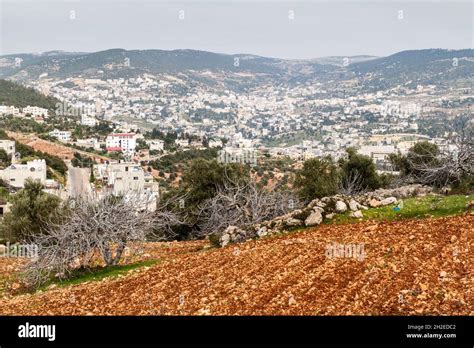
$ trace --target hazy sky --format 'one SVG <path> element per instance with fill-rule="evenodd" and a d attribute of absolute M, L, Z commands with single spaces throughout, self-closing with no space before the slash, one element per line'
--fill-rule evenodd
<path fill-rule="evenodd" d="M 193 1 L 133 0 L 123 1 L 101 0 L 58 0 L 54 1 L 32 0 L 0 0 L 0 54 L 8 54 L 57 50 L 90 52 L 113 48 L 138 49 L 170 49 L 189 48 L 225 53 L 249 53 L 280 58 L 311 58 L 334 55 L 346 56 L 364 54 L 383 56 L 407 49 L 436 48 L 473 48 L 473 23 L 474 13 L 472 1 L 362 1 L 358 0 L 334 1 L 279 1 L 223 0 Z"/>

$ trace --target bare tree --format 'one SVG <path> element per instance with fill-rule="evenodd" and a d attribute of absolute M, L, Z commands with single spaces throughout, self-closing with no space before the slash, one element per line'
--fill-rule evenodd
<path fill-rule="evenodd" d="M 349 175 L 343 175 L 339 183 L 339 192 L 343 194 L 348 196 L 362 193 L 367 191 L 367 187 L 363 185 L 364 179 L 360 173 L 356 170 L 352 170 Z"/>
<path fill-rule="evenodd" d="M 44 233 L 33 237 L 31 242 L 38 246 L 38 256 L 26 266 L 25 275 L 26 282 L 31 285 L 40 285 L 54 275 L 60 278 L 67 278 L 73 270 L 81 267 L 88 268 L 100 257 L 106 265 L 114 265 L 118 264 L 126 247 L 130 247 L 132 252 L 140 249 L 148 234 L 153 233 L 158 228 L 166 228 L 168 224 L 174 221 L 171 213 L 153 211 L 149 209 L 151 196 L 140 194 L 130 194 L 119 196 L 108 194 L 103 197 L 93 200 L 86 200 L 80 197 L 68 200 L 65 204 L 64 210 L 66 214 L 64 218 L 47 222 Z"/>
<path fill-rule="evenodd" d="M 173 227 L 177 226 L 188 225 L 188 216 L 182 212 L 185 210 L 185 202 L 188 194 L 183 194 L 181 195 L 175 195 L 170 197 L 165 200 L 158 203 L 155 213 L 155 224 L 153 229 L 147 236 L 147 240 L 160 241 L 166 241 L 175 240 L 178 235 Z"/>
<path fill-rule="evenodd" d="M 467 115 L 458 118 L 457 122 L 456 131 L 450 138 L 448 143 L 438 150 L 428 150 L 422 154 L 412 153 L 407 156 L 408 162 L 413 171 L 412 175 L 414 180 L 423 184 L 433 185 L 439 187 L 448 186 L 460 181 L 465 177 L 474 175 L 474 136 L 473 138 L 474 121 L 471 115 Z"/>
<path fill-rule="evenodd" d="M 204 236 L 216 233 L 221 233 L 229 226 L 234 226 L 245 227 L 283 215 L 293 210 L 297 207 L 298 202 L 296 197 L 290 193 L 273 191 L 271 192 L 258 188 L 255 183 L 251 182 L 245 183 L 231 183 L 223 184 L 223 187 L 218 188 L 216 195 L 212 198 L 205 201 L 199 208 L 200 224 L 199 223 L 200 231 L 197 232 L 198 236 Z"/>

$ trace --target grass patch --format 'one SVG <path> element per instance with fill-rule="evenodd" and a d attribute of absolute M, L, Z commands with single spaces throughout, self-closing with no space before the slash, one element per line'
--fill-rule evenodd
<path fill-rule="evenodd" d="M 466 211 L 466 207 L 467 203 L 474 199 L 474 195 L 452 195 L 446 196 L 432 195 L 428 195 L 424 197 L 417 197 L 402 199 L 403 207 L 398 211 L 393 211 L 396 204 L 377 208 L 370 208 L 367 210 L 362 210 L 363 216 L 362 220 L 385 220 L 389 221 L 416 218 L 439 217 L 461 214 Z M 331 224 L 333 223 L 338 224 L 352 222 L 358 220 L 353 218 L 349 217 L 350 212 L 336 215 L 332 220 L 325 220 L 325 223 Z"/>
<path fill-rule="evenodd" d="M 57 285 L 59 287 L 63 287 L 82 283 L 87 282 L 96 281 L 100 281 L 106 278 L 116 278 L 120 275 L 124 274 L 131 270 L 143 267 L 148 267 L 158 263 L 160 260 L 148 260 L 131 264 L 105 267 L 98 267 L 90 269 L 80 269 L 76 270 L 72 273 L 70 278 L 65 280 L 54 279 L 45 284 L 38 288 L 38 290 L 46 290 L 49 286 L 53 285 Z"/>

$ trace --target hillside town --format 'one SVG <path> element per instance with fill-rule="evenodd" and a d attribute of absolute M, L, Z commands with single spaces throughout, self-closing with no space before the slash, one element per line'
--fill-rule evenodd
<path fill-rule="evenodd" d="M 146 147 L 153 153 L 167 154 L 162 139 L 144 139 L 143 134 L 154 127 L 163 132 L 175 132 L 179 135 L 175 142 L 180 149 L 203 148 L 202 140 L 207 139 L 209 147 L 225 147 L 223 151 L 240 157 L 252 150 L 258 157 L 267 152 L 273 156 L 287 156 L 296 161 L 329 155 L 336 159 L 344 155 L 346 148 L 353 147 L 375 160 L 379 170 L 390 171 L 386 156 L 397 153 L 404 154 L 416 141 L 427 140 L 441 146 L 448 146 L 448 139 L 457 133 L 444 120 L 470 113 L 469 107 L 473 100 L 472 91 L 464 87 L 444 89 L 434 85 L 419 85 L 412 89 L 401 86 L 388 90 L 358 94 L 355 88 L 309 83 L 287 87 L 277 87 L 270 84 L 247 90 L 243 93 L 238 91 L 209 89 L 204 86 L 196 87 L 192 93 L 181 91 L 178 87 L 184 82 L 175 76 L 146 74 L 136 78 L 101 79 L 69 78 L 63 80 L 43 78 L 31 84 L 36 90 L 62 100 L 53 113 L 58 117 L 72 118 L 76 124 L 91 128 L 104 121 L 112 124 L 116 130 L 105 136 L 94 136 L 87 138 L 72 137 L 72 129 L 55 129 L 49 132 L 49 136 L 64 143 L 97 150 L 105 148 L 107 152 L 119 152 L 130 159 L 136 155 L 136 146 L 139 139 L 146 140 Z M 48 117 L 47 110 L 31 106 L 21 109 L 10 106 L 1 106 L 0 115 L 31 118 L 38 122 L 44 122 Z M 196 140 L 180 139 L 182 134 L 192 134 Z"/>
<path fill-rule="evenodd" d="M 71 0 L 29 1 L 0 0 L 0 347 L 198 346 L 302 346 L 367 347 L 443 346 L 473 348 L 474 192 L 474 93 L 473 0 L 404 1 L 248 0 Z"/>

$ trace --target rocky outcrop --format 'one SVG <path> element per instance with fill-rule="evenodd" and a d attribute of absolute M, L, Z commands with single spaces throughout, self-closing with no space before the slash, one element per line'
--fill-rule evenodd
<path fill-rule="evenodd" d="M 248 239 L 252 238 L 252 236 L 247 231 L 236 226 L 228 226 L 224 232 L 221 236 L 219 240 L 221 246 L 225 246 L 231 242 L 235 243 L 236 242 L 242 242 Z"/>
<path fill-rule="evenodd" d="M 344 213 L 349 210 L 349 216 L 356 219 L 363 218 L 362 210 L 394 204 L 398 202 L 398 200 L 415 196 L 423 196 L 432 192 L 431 187 L 424 186 L 416 184 L 392 189 L 381 189 L 355 196 L 346 196 L 341 194 L 312 200 L 307 206 L 271 220 L 267 221 L 243 228 L 235 226 L 230 226 L 224 231 L 219 240 L 221 247 L 230 243 L 243 241 L 254 238 L 259 238 L 278 233 L 284 233 L 295 228 L 306 226 L 317 226 L 323 222 L 323 218 L 329 220 L 333 218 L 337 214 Z"/>
<path fill-rule="evenodd" d="M 353 199 L 351 199 L 348 204 L 349 205 L 349 209 L 354 212 L 358 210 L 361 205 L 356 201 Z"/>
<path fill-rule="evenodd" d="M 374 199 L 371 199 L 368 203 L 369 207 L 373 208 L 377 208 L 377 207 L 381 206 L 381 204 L 379 200 L 372 198 Z"/>

